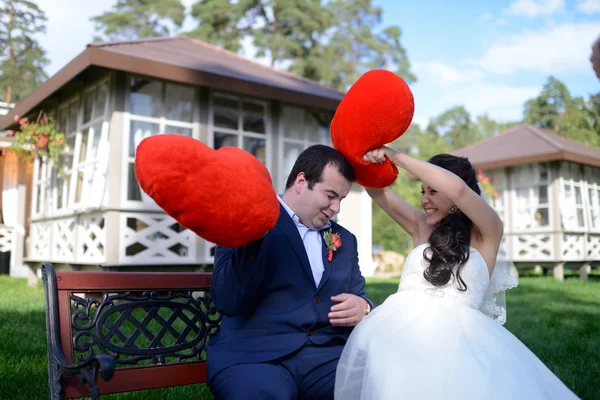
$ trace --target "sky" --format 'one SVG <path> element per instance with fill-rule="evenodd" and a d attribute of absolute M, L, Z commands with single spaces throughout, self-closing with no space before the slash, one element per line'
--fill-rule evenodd
<path fill-rule="evenodd" d="M 600 35 L 600 0 L 435 0 L 421 1 L 373 0 L 383 11 L 382 27 L 397 24 L 403 31 L 401 39 L 418 80 L 411 88 L 415 98 L 415 115 L 413 120 L 424 128 L 430 119 L 455 106 L 464 105 L 473 117 L 485 114 L 499 121 L 521 120 L 525 101 L 538 95 L 550 75 L 565 83 L 574 96 L 587 96 L 600 92 L 600 82 L 593 73 L 589 59 L 592 44 Z M 82 52 L 94 36 L 94 26 L 88 19 L 111 9 L 117 0 L 34 0 L 48 17 L 47 32 L 39 39 L 50 61 L 46 72 L 51 76 Z M 196 0 L 183 0 L 184 5 L 189 8 Z M 189 18 L 184 25 L 184 29 L 193 27 L 193 23 Z M 248 46 L 245 55 L 252 57 L 253 49 Z"/>

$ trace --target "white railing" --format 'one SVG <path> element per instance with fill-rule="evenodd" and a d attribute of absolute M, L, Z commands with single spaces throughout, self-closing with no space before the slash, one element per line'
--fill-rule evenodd
<path fill-rule="evenodd" d="M 14 251 L 13 250 L 15 239 L 15 229 L 11 228 L 4 225 L 0 225 L 0 252 Z"/>
<path fill-rule="evenodd" d="M 181 227 L 173 218 L 163 213 L 139 213 L 121 212 L 119 231 L 120 229 L 119 263 L 128 265 L 135 264 L 190 264 L 197 263 L 196 234 L 189 230 Z"/>
<path fill-rule="evenodd" d="M 84 214 L 64 218 L 32 222 L 30 232 L 30 251 L 28 255 L 28 259 L 43 261 L 74 263 L 102 263 L 106 261 L 105 251 L 107 235 L 104 216 L 101 212 L 93 214 Z"/>
<path fill-rule="evenodd" d="M 516 262 L 577 262 L 600 261 L 600 234 L 587 232 L 575 232 L 565 231 L 549 232 L 514 232 L 507 234 L 512 259 Z"/>

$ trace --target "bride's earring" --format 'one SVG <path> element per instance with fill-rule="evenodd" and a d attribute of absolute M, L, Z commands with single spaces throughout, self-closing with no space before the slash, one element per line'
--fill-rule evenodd
<path fill-rule="evenodd" d="M 458 208 L 455 204 L 453 204 L 448 211 L 448 215 L 452 215 L 457 214 L 455 213 L 459 210 Z"/>

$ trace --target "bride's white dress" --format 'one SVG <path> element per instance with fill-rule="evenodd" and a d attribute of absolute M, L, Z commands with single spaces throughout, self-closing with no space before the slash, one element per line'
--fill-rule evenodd
<path fill-rule="evenodd" d="M 422 277 L 428 263 L 422 255 L 428 244 L 424 244 L 415 248 L 407 257 L 398 292 L 392 295 L 380 306 L 376 308 L 355 327 L 345 347 L 338 365 L 335 386 L 335 400 L 454 399 L 458 400 L 479 399 L 559 399 L 563 400 L 577 398 L 535 355 L 510 332 L 479 310 L 489 283 L 489 274 L 485 261 L 478 251 L 472 248 L 469 259 L 462 269 L 461 275 L 468 288 L 466 292 L 457 291 L 457 283 L 451 282 L 443 287 L 435 287 Z"/>

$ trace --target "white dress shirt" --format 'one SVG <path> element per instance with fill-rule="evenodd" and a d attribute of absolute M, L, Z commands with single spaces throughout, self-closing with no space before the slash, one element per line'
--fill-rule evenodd
<path fill-rule="evenodd" d="M 323 239 L 320 231 L 326 229 L 330 228 L 331 224 L 329 221 L 322 227 L 319 229 L 310 228 L 301 223 L 298 216 L 288 206 L 283 200 L 281 195 L 278 196 L 279 201 L 295 223 L 306 251 L 310 264 L 316 287 L 318 287 L 324 271 L 324 266 L 322 253 Z"/>

